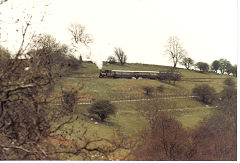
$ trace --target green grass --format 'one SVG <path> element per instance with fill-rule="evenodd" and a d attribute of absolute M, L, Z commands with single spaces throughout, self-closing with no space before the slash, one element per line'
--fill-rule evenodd
<path fill-rule="evenodd" d="M 192 78 L 190 79 L 198 78 L 209 79 L 214 78 L 218 79 L 230 77 L 227 75 L 222 75 L 211 72 L 207 73 L 202 73 L 198 71 L 183 69 L 178 69 L 178 70 L 183 76 L 183 78 Z"/>
<path fill-rule="evenodd" d="M 99 71 L 98 66 L 97 68 L 96 64 L 89 62 L 83 62 L 82 66 L 77 70 L 76 71 L 72 71 L 73 74 L 79 74 L 77 73 L 84 74 L 91 74 L 98 73 Z"/>
<path fill-rule="evenodd" d="M 74 110 L 74 117 L 79 116 L 80 118 L 72 123 L 65 125 L 62 129 L 56 133 L 61 135 L 68 140 L 74 140 L 75 144 L 81 144 L 82 134 L 85 128 L 87 131 L 85 136 L 87 139 L 94 140 L 100 138 L 104 138 L 110 140 L 115 139 L 115 130 L 120 131 L 120 133 L 132 139 L 137 139 L 140 135 L 141 131 L 149 125 L 147 119 L 139 110 L 140 107 L 144 107 L 147 109 L 152 109 L 152 106 L 157 103 L 152 103 L 149 101 L 143 101 L 139 102 L 131 102 L 117 103 L 113 103 L 117 109 L 115 115 L 108 118 L 106 122 L 102 123 L 98 123 L 94 120 L 89 119 L 89 117 L 83 116 L 83 114 L 88 115 L 87 109 L 92 105 L 78 105 Z M 157 107 L 166 109 L 161 111 L 167 112 L 177 120 L 181 122 L 184 128 L 194 128 L 199 126 L 201 121 L 211 115 L 212 109 L 204 106 L 203 104 L 192 99 L 169 99 L 165 100 L 158 100 Z M 70 160 L 81 160 L 82 158 L 77 156 L 67 155 L 63 155 L 61 159 Z M 94 147 L 96 145 L 106 145 L 105 142 L 99 142 L 90 146 Z M 62 122 L 66 121 L 70 116 L 66 116 L 59 121 Z M 56 127 L 59 122 L 52 123 L 52 128 Z M 172 110 L 174 109 L 180 109 L 178 110 Z M 69 148 L 68 146 L 63 148 Z M 98 158 L 92 158 L 95 159 L 100 159 Z"/>
<path fill-rule="evenodd" d="M 113 103 L 117 109 L 115 116 L 110 116 L 106 123 L 100 123 L 96 124 L 87 117 L 80 116 L 83 114 L 88 115 L 87 109 L 92 105 L 79 105 L 75 108 L 74 112 L 74 116 L 78 116 L 82 117 L 73 123 L 68 125 L 64 126 L 59 134 L 67 131 L 74 127 L 76 132 L 70 136 L 66 134 L 66 138 L 69 139 L 76 138 L 79 131 L 83 126 L 88 128 L 87 137 L 90 138 L 94 138 L 98 137 L 110 139 L 112 138 L 114 133 L 113 131 L 117 129 L 118 130 L 125 135 L 132 137 L 136 137 L 140 131 L 148 125 L 147 119 L 139 111 L 139 109 L 144 108 L 149 110 L 154 108 L 155 106 L 159 107 L 161 111 L 169 112 L 169 114 L 174 116 L 178 120 L 182 123 L 184 127 L 190 127 L 192 128 L 198 126 L 200 121 L 207 117 L 211 112 L 211 108 L 207 108 L 203 104 L 192 99 L 168 99 L 164 100 L 159 100 L 151 102 L 152 101 L 129 102 Z M 66 116 L 65 118 L 61 119 L 61 123 L 65 121 L 70 117 Z M 53 127 L 57 125 L 56 122 Z M 172 110 L 176 108 L 178 110 Z"/>
<path fill-rule="evenodd" d="M 99 137 L 101 138 L 112 139 L 114 135 L 114 130 L 118 130 L 125 135 L 133 137 L 137 136 L 139 130 L 143 129 L 147 124 L 146 118 L 142 115 L 135 109 L 137 105 L 134 103 L 129 103 L 122 103 L 121 104 L 117 103 L 114 104 L 117 108 L 116 114 L 114 116 L 110 116 L 106 121 L 106 122 L 95 124 L 95 120 L 92 121 L 89 117 L 82 116 L 83 114 L 88 115 L 87 109 L 92 105 L 79 105 L 75 108 L 74 112 L 74 116 L 77 116 L 82 117 L 73 123 L 64 126 L 58 134 L 62 134 L 66 131 L 70 130 L 73 126 L 75 132 L 70 136 L 66 134 L 66 138 L 69 139 L 76 138 L 78 133 L 79 133 L 78 129 L 80 129 L 84 127 L 88 129 L 87 135 L 85 135 L 89 138 L 94 138 Z M 66 121 L 69 117 L 70 116 L 66 116 L 60 120 L 62 122 Z M 51 124 L 53 128 L 56 127 L 59 122 Z"/>
<path fill-rule="evenodd" d="M 152 109 L 155 107 L 160 108 L 160 111 L 167 112 L 177 120 L 181 122 L 184 128 L 195 128 L 201 125 L 201 121 L 202 121 L 212 115 L 214 108 L 205 106 L 204 104 L 189 98 L 184 99 L 164 99 L 153 101 L 124 102 L 118 103 L 112 103 L 117 107 L 116 115 L 109 118 L 106 123 L 101 123 L 95 124 L 95 122 L 86 117 L 81 114 L 88 114 L 87 109 L 92 105 L 78 105 L 74 110 L 74 116 L 79 116 L 80 118 L 76 121 L 63 127 L 59 133 L 59 134 L 63 135 L 68 139 L 77 139 L 84 128 L 88 129 L 86 137 L 90 139 L 99 137 L 100 138 L 105 138 L 110 139 L 114 138 L 114 131 L 118 130 L 123 134 L 132 138 L 137 138 L 141 130 L 148 126 L 147 118 L 138 110 L 142 108 L 148 109 Z M 64 90 L 70 90 L 73 88 L 78 91 L 79 102 L 84 101 L 90 101 L 104 99 L 112 100 L 131 99 L 136 99 L 145 98 L 143 86 L 152 86 L 154 89 L 153 96 L 157 95 L 176 94 L 191 94 L 192 89 L 197 86 L 203 84 L 208 84 L 216 89 L 219 93 L 225 86 L 223 82 L 228 76 L 211 73 L 204 74 L 199 72 L 182 69 L 177 70 L 183 74 L 183 81 L 176 81 L 176 86 L 163 82 L 155 80 L 143 79 L 139 80 L 127 79 L 118 79 L 98 78 L 96 74 L 99 72 L 98 68 L 93 63 L 84 63 L 82 68 L 77 71 L 73 72 L 73 74 L 95 74 L 95 77 L 89 78 L 73 78 L 65 77 L 60 80 L 57 84 L 54 91 L 54 95 L 60 95 L 61 92 L 60 87 L 62 85 Z M 118 65 L 104 64 L 102 69 L 139 70 L 167 71 L 170 67 L 166 66 L 140 64 L 136 63 L 132 64 L 127 63 L 125 66 Z M 157 93 L 157 86 L 164 86 L 164 93 Z M 68 116 L 66 116 L 60 120 L 62 122 L 67 120 Z M 80 159 L 79 157 L 72 157 L 71 160 Z M 54 129 L 58 123 L 51 124 Z M 73 133 L 69 134 L 72 128 L 74 128 Z M 235 82 L 237 78 L 233 78 Z"/>
<path fill-rule="evenodd" d="M 172 67 L 168 66 L 155 65 L 136 63 L 127 63 L 123 65 L 118 64 L 111 64 L 104 62 L 102 69 L 103 70 L 123 70 L 150 71 L 167 71 Z M 183 76 L 183 78 L 201 78 L 206 79 L 211 78 L 220 79 L 230 77 L 227 75 L 222 75 L 210 72 L 211 73 L 202 73 L 198 71 L 191 70 L 187 70 L 182 68 L 177 68 L 177 72 L 178 70 Z M 87 62 L 83 62 L 83 66 L 78 69 L 80 70 L 74 71 L 72 72 L 75 74 L 79 73 L 82 74 L 95 74 L 99 73 L 99 70 L 95 63 Z"/>
<path fill-rule="evenodd" d="M 170 112 L 170 116 L 171 114 L 177 120 L 181 122 L 184 128 L 194 128 L 199 127 L 201 123 L 204 119 L 209 117 L 210 116 L 211 116 L 213 108 L 207 107 L 194 107 L 196 108 L 192 108 L 184 110 L 177 111 L 175 110 Z"/>
<path fill-rule="evenodd" d="M 83 89 L 78 91 L 80 92 L 78 94 L 81 100 L 81 97 L 87 97 L 90 99 L 106 99 L 110 100 L 131 99 L 136 99 L 143 98 L 145 97 L 143 88 L 141 87 L 148 86 L 152 86 L 154 89 L 153 95 L 170 94 L 174 94 L 178 92 L 184 93 L 182 92 L 185 91 L 178 87 L 176 87 L 172 85 L 155 80 L 142 79 L 140 80 L 122 79 L 94 78 L 64 78 L 56 85 L 55 89 L 55 93 L 60 93 L 60 85 L 62 85 L 65 90 L 69 90 L 73 88 L 77 89 L 83 86 Z M 159 86 L 164 86 L 164 92 L 160 94 L 157 90 L 158 85 Z"/>
<path fill-rule="evenodd" d="M 168 66 L 152 65 L 148 64 L 132 63 L 127 63 L 123 65 L 117 64 L 112 64 L 104 63 L 103 66 L 102 70 L 127 70 L 144 71 L 166 71 L 170 68 Z"/>
<path fill-rule="evenodd" d="M 184 128 L 194 128 L 199 126 L 201 121 L 210 116 L 212 112 L 212 108 L 203 106 L 203 104 L 192 99 L 169 99 L 165 100 L 158 100 L 154 102 L 147 101 L 135 102 L 113 103 L 117 108 L 115 116 L 110 116 L 105 122 L 96 124 L 96 120 L 91 120 L 89 117 L 83 116 L 83 114 L 88 115 L 87 109 L 92 105 L 78 105 L 74 110 L 73 117 L 80 117 L 72 123 L 63 126 L 56 134 L 62 136 L 68 140 L 74 140 L 75 144 L 81 144 L 83 130 L 87 129 L 85 137 L 90 140 L 94 140 L 100 138 L 104 138 L 110 140 L 117 138 L 114 131 L 120 131 L 120 133 L 132 139 L 136 139 L 141 131 L 149 125 L 147 119 L 144 115 L 139 112 L 139 108 L 145 107 L 145 109 L 153 109 L 154 106 L 158 106 L 160 108 L 160 112 L 167 112 L 177 120 L 181 122 Z M 60 123 L 67 121 L 69 117 L 67 115 L 58 122 L 52 123 L 52 128 L 55 128 Z M 63 159 L 77 160 L 81 159 L 80 157 L 63 155 Z M 97 145 L 104 145 L 105 141 L 101 142 L 98 142 L 98 144 L 92 144 L 92 146 Z M 69 146 L 64 148 L 70 148 Z"/>
<path fill-rule="evenodd" d="M 198 86 L 203 84 L 207 84 L 215 89 L 218 93 L 222 91 L 224 87 L 225 87 L 224 82 L 225 79 L 199 79 L 195 80 L 186 80 L 178 81 L 176 85 L 178 85 L 176 86 L 185 90 L 189 93 L 191 93 L 193 88 L 197 87 Z"/>

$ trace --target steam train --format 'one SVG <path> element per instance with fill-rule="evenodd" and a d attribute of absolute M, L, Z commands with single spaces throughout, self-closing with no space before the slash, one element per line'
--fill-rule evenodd
<path fill-rule="evenodd" d="M 105 71 L 100 71 L 99 76 L 99 78 L 129 78 L 129 79 L 133 78 L 137 79 L 142 78 L 152 79 L 163 80 L 169 80 L 167 79 L 174 80 L 180 80 L 181 76 L 181 74 L 177 72 L 170 72 L 152 71 L 139 71 L 121 70 L 103 70 Z"/>

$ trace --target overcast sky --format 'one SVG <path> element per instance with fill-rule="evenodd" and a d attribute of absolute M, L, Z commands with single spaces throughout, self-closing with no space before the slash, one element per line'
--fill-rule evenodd
<path fill-rule="evenodd" d="M 197 62 L 201 61 L 209 63 L 216 59 L 225 58 L 233 64 L 237 64 L 237 0 L 53 0 L 47 10 L 48 15 L 42 25 L 35 29 L 39 32 L 43 32 L 51 34 L 57 38 L 57 40 L 63 43 L 70 44 L 70 36 L 67 28 L 72 23 L 78 23 L 86 26 L 87 32 L 93 36 L 94 43 L 90 45 L 90 50 L 84 52 L 88 54 L 91 50 L 92 59 L 99 62 L 107 59 L 108 56 L 113 55 L 114 47 L 120 47 L 124 50 L 128 57 L 128 62 L 134 62 L 167 65 L 172 65 L 168 58 L 168 56 L 164 54 L 166 42 L 170 36 L 178 36 L 183 46 L 189 54 L 187 55 Z M 25 2 L 22 0 L 21 3 Z"/>

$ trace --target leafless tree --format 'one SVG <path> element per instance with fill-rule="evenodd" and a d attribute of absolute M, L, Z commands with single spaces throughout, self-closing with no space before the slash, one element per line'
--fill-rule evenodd
<path fill-rule="evenodd" d="M 125 64 L 127 60 L 127 56 L 126 55 L 122 49 L 123 48 L 115 48 L 115 49 L 114 53 L 116 58 L 117 58 L 118 62 L 120 62 L 121 65 L 124 65 Z"/>
<path fill-rule="evenodd" d="M 7 36 L 10 34 L 15 36 L 16 40 L 15 39 L 16 44 L 13 46 L 15 47 L 10 50 L 14 53 L 12 54 L 18 55 L 19 53 L 23 53 L 27 51 L 32 38 L 36 31 L 35 32 L 36 23 L 39 27 L 44 20 L 47 15 L 47 9 L 51 2 L 47 0 L 36 2 L 27 1 L 28 5 L 25 5 L 26 1 L 24 2 L 9 0 L 3 0 L 1 4 L 0 3 L 0 8 L 2 8 L 6 10 L 9 10 L 9 12 L 0 12 L 1 16 L 1 20 L 0 21 L 1 25 L 0 30 L 0 34 L 4 34 L 5 37 L 4 37 L 0 35 L 1 42 L 4 38 L 4 42 L 10 41 L 12 40 L 8 40 Z M 32 23 L 33 21 L 34 19 L 34 24 Z"/>
<path fill-rule="evenodd" d="M 88 34 L 86 32 L 86 28 L 80 24 L 71 24 L 68 29 L 71 34 L 72 40 L 72 44 L 75 51 L 78 51 L 79 47 L 83 44 L 83 45 L 88 47 L 89 44 L 93 42 L 93 41 L 92 37 Z"/>
<path fill-rule="evenodd" d="M 180 62 L 181 59 L 186 55 L 186 51 L 185 50 L 182 46 L 178 37 L 176 36 L 171 36 L 168 40 L 168 42 L 166 46 L 166 51 L 164 52 L 168 55 L 169 55 L 170 60 L 173 62 L 173 67 L 176 68 L 177 63 Z"/>
<path fill-rule="evenodd" d="M 142 160 L 155 161 L 166 160 L 170 161 L 177 160 L 190 160 L 194 155 L 189 155 L 192 150 L 190 143 L 189 136 L 188 132 L 183 128 L 181 124 L 173 118 L 167 115 L 167 113 L 162 112 L 156 114 L 154 119 L 150 122 L 149 128 L 142 132 L 142 135 L 139 141 L 141 143 L 134 149 L 133 156 L 134 160 Z"/>
<path fill-rule="evenodd" d="M 61 71 L 61 67 L 55 68 L 56 64 L 51 64 L 56 62 L 56 55 L 64 52 L 65 48 L 59 46 L 55 39 L 48 35 L 39 35 L 30 34 L 29 30 L 31 25 L 32 15 L 25 21 L 22 26 L 20 46 L 11 59 L 3 49 L 4 54 L 0 56 L 5 65 L 1 65 L 0 78 L 0 160 L 21 160 L 62 159 L 61 154 L 74 155 L 81 155 L 83 159 L 91 159 L 92 153 L 97 153 L 106 159 L 110 159 L 109 154 L 115 152 L 121 148 L 125 149 L 128 148 L 128 144 L 123 143 L 122 139 L 118 139 L 118 141 L 106 140 L 96 138 L 90 141 L 86 136 L 88 129 L 81 126 L 79 136 L 75 140 L 81 141 L 80 145 L 73 142 L 73 148 L 59 148 L 51 144 L 47 139 L 55 138 L 62 135 L 57 135 L 57 132 L 61 130 L 66 124 L 71 124 L 80 118 L 62 107 L 49 105 L 53 99 L 49 98 L 51 91 L 50 87 L 53 87 L 59 78 L 59 72 Z M 111 148 L 103 146 L 91 146 L 95 143 L 103 141 L 111 145 Z M 62 117 L 70 117 L 64 121 Z M 55 127 L 50 126 L 56 122 Z M 30 40 L 26 38 L 31 35 Z"/>
<path fill-rule="evenodd" d="M 9 1 L 7 0 L 1 0 L 0 3 L 0 4 L 4 4 L 2 3 Z"/>

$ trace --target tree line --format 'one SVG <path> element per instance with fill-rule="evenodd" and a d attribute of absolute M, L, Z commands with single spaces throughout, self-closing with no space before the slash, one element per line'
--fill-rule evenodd
<path fill-rule="evenodd" d="M 183 47 L 178 37 L 174 36 L 171 36 L 168 41 L 167 44 L 166 48 L 166 52 L 165 52 L 173 63 L 173 68 L 176 68 L 177 64 L 179 63 L 184 66 L 185 66 L 185 68 L 189 70 L 192 67 L 194 67 L 202 72 L 207 72 L 211 71 L 216 73 L 219 71 L 223 74 L 227 73 L 228 75 L 232 74 L 233 76 L 237 76 L 237 65 L 232 65 L 227 59 L 223 59 L 215 60 L 209 66 L 209 64 L 204 62 L 200 62 L 194 63 L 194 61 L 192 58 L 188 57 L 187 58 L 187 53 L 185 49 Z"/>

